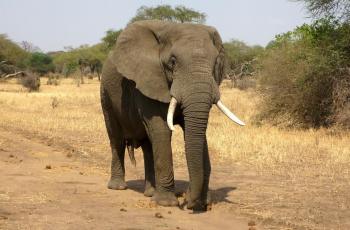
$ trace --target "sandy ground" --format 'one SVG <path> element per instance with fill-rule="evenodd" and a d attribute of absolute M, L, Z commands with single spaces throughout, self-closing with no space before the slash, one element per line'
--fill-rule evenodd
<path fill-rule="evenodd" d="M 14 83 L 0 85 L 0 229 L 228 229 L 275 229 L 317 229 L 321 230 L 330 229 L 338 230 L 350 229 L 350 137 L 348 132 L 331 129 L 309 130 L 282 130 L 275 127 L 248 125 L 243 129 L 229 123 L 228 119 L 214 108 L 211 114 L 208 131 L 209 149 L 212 165 L 212 172 L 210 184 L 213 201 L 212 210 L 205 213 L 195 214 L 185 209 L 156 207 L 143 194 L 143 161 L 141 151 L 136 149 L 137 165 L 135 169 L 126 159 L 127 181 L 130 189 L 126 191 L 111 191 L 106 188 L 109 176 L 110 152 L 98 94 L 99 84 L 97 80 L 77 87 L 72 83 L 72 79 L 66 79 L 58 86 L 42 85 L 40 92 L 30 94 Z M 251 123 L 259 105 L 259 96 L 254 91 L 243 91 L 222 87 L 222 98 L 247 124 Z M 188 179 L 182 131 L 178 129 L 174 132 L 172 143 L 176 184 L 176 190 L 179 195 L 186 189 Z M 58 106 L 53 107 L 53 101 L 58 101 Z M 180 203 L 184 200 L 179 196 Z"/>
<path fill-rule="evenodd" d="M 50 146 L 35 139 L 28 138 L 8 131 L 0 130 L 0 229 L 135 229 L 251 229 L 263 229 L 256 221 L 235 215 L 232 211 L 225 207 L 225 203 L 234 203 L 233 199 L 235 188 L 231 181 L 226 177 L 221 180 L 217 179 L 222 176 L 217 174 L 213 179 L 214 183 L 213 189 L 215 203 L 211 211 L 204 213 L 193 213 L 187 209 L 157 207 L 147 198 L 142 195 L 143 179 L 142 166 L 138 165 L 136 169 L 129 169 L 127 178 L 130 189 L 123 191 L 113 191 L 106 188 L 108 176 L 104 171 L 57 147 Z M 181 194 L 186 189 L 186 168 L 182 171 L 177 170 L 177 193 Z"/>

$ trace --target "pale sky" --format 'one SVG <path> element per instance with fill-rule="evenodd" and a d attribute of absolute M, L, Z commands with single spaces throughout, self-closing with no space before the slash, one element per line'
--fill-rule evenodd
<path fill-rule="evenodd" d="M 16 42 L 29 41 L 44 51 L 53 51 L 62 50 L 66 46 L 78 47 L 83 44 L 95 44 L 99 42 L 107 30 L 124 28 L 129 20 L 136 14 L 136 10 L 143 5 L 150 6 L 156 6 L 160 4 L 181 5 L 203 12 L 207 15 L 206 24 L 216 27 L 224 41 L 228 41 L 232 39 L 239 39 L 251 45 L 259 44 L 264 46 L 273 39 L 276 34 L 286 32 L 298 26 L 311 21 L 303 5 L 289 0 L 186 0 L 181 1 L 159 0 L 126 0 L 122 1 L 114 0 L 0 0 L 0 34 L 7 34 L 9 38 Z"/>

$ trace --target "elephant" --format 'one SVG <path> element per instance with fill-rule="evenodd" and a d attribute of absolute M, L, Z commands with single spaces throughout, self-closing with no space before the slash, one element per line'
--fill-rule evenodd
<path fill-rule="evenodd" d="M 232 120 L 239 124 L 244 125 L 220 100 L 219 86 L 224 77 L 225 59 L 225 53 L 220 36 L 216 29 L 209 26 L 197 24 L 184 24 L 154 20 L 133 22 L 127 26 L 117 39 L 116 45 L 109 55 L 103 66 L 100 91 L 102 108 L 112 153 L 111 168 L 111 176 L 107 188 L 121 190 L 126 188 L 124 159 L 126 146 L 133 148 L 141 147 L 143 152 L 145 165 L 145 194 L 158 204 L 164 206 L 178 206 L 178 201 L 175 192 L 171 139 L 175 124 L 180 125 L 184 133 L 186 159 L 189 173 L 189 185 L 186 195 L 186 204 L 188 209 L 205 210 L 208 204 L 208 190 L 211 167 L 208 150 L 206 132 L 210 109 L 214 104 Z"/>

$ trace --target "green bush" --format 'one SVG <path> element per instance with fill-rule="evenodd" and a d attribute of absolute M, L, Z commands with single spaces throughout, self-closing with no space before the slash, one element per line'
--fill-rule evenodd
<path fill-rule="evenodd" d="M 253 46 L 250 46 L 241 41 L 233 39 L 229 42 L 224 43 L 223 45 L 225 49 L 226 54 L 229 60 L 229 64 L 231 69 L 234 70 L 238 67 L 239 69 L 243 63 L 249 62 L 256 58 L 263 53 L 264 49 L 263 47 L 257 45 Z"/>
<path fill-rule="evenodd" d="M 116 43 L 117 39 L 121 33 L 122 32 L 121 28 L 120 30 L 112 30 L 112 29 L 107 31 L 105 37 L 102 38 L 102 43 L 105 47 L 106 52 L 110 51 L 114 46 Z"/>
<path fill-rule="evenodd" d="M 8 39 L 6 35 L 4 34 L 0 34 L 0 62 L 4 62 L 9 65 L 13 65 L 19 68 L 21 68 L 25 67 L 25 62 L 27 59 L 29 55 L 29 53 L 28 53 L 15 43 Z"/>
<path fill-rule="evenodd" d="M 264 104 L 258 119 L 267 120 L 275 124 L 304 127 L 314 127 L 327 126 L 338 124 L 350 127 L 349 117 L 350 97 L 349 89 L 350 79 L 350 28 L 349 24 L 339 22 L 333 19 L 323 19 L 317 21 L 311 25 L 304 25 L 291 32 L 277 36 L 275 40 L 269 44 L 264 55 L 261 59 L 261 68 L 260 89 L 264 97 Z"/>
<path fill-rule="evenodd" d="M 32 53 L 29 59 L 28 64 L 29 68 L 34 72 L 38 73 L 41 75 L 45 74 L 51 71 L 54 71 L 55 67 L 53 63 L 53 62 L 52 58 L 48 55 L 44 53 L 39 52 L 36 52 Z"/>
<path fill-rule="evenodd" d="M 79 69 L 79 60 L 98 60 L 101 64 L 98 68 L 102 68 L 102 63 L 106 58 L 108 54 L 106 50 L 105 44 L 101 43 L 96 45 L 92 46 L 83 45 L 78 48 L 74 49 L 72 49 L 66 52 L 62 52 L 54 56 L 53 61 L 54 64 L 56 68 L 56 72 L 57 72 L 61 73 L 67 77 Z"/>

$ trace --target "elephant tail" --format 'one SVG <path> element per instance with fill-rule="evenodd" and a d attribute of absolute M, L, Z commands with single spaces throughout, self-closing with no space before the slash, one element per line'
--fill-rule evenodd
<path fill-rule="evenodd" d="M 127 141 L 126 145 L 127 145 L 128 154 L 131 162 L 134 167 L 136 167 L 136 161 L 134 153 L 134 145 L 131 143 Z"/>

